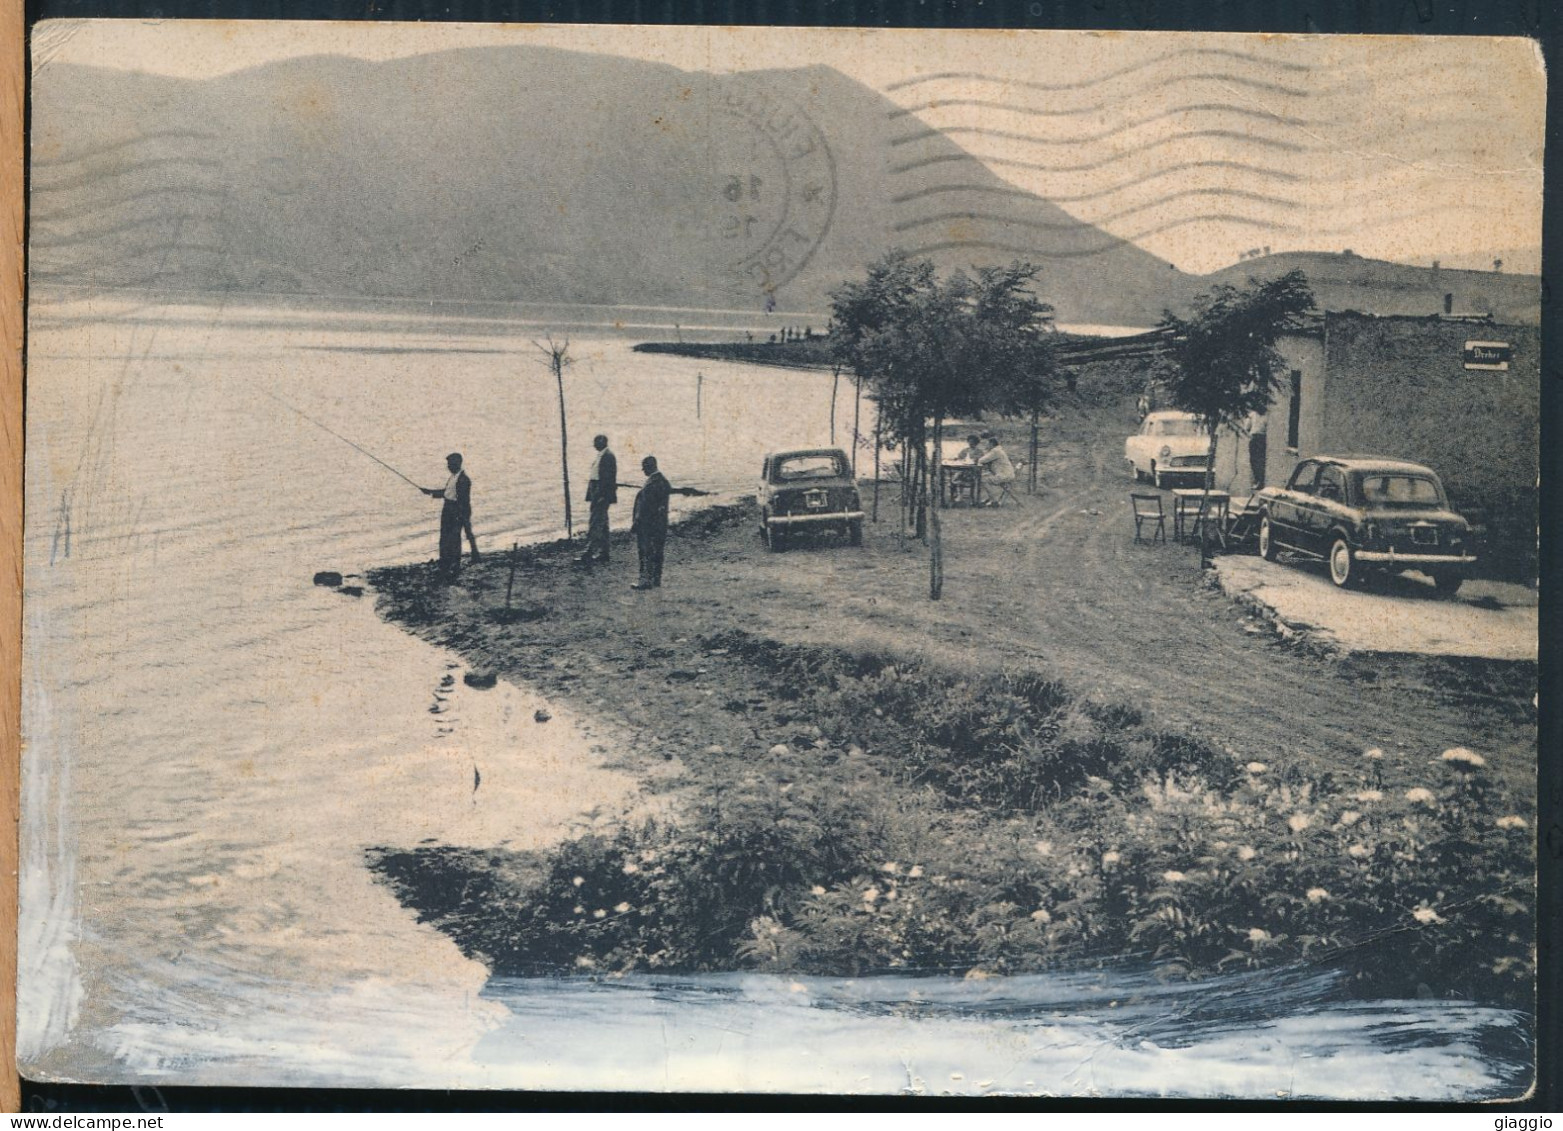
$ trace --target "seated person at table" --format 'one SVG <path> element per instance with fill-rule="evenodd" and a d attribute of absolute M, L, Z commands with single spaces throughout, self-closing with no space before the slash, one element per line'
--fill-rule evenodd
<path fill-rule="evenodd" d="M 1004 487 L 1014 483 L 1016 476 L 1014 466 L 994 434 L 988 432 L 983 438 L 987 447 L 978 462 L 983 469 L 984 487 Z M 999 504 L 996 496 L 985 490 L 987 496 L 986 505 L 995 506 Z M 1003 496 L 1000 490 L 999 497 Z"/>
<path fill-rule="evenodd" d="M 964 494 L 970 497 L 975 502 L 976 475 L 974 469 L 978 466 L 983 454 L 983 449 L 978 435 L 972 434 L 967 437 L 967 446 L 958 453 L 951 462 L 950 487 L 952 498 Z"/>

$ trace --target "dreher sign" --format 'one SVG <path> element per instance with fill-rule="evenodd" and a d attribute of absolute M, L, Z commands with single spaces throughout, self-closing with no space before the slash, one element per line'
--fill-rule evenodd
<path fill-rule="evenodd" d="M 1511 343 L 1487 341 L 1465 341 L 1464 346 L 1464 368 L 1471 370 L 1507 371 L 1512 357 Z"/>

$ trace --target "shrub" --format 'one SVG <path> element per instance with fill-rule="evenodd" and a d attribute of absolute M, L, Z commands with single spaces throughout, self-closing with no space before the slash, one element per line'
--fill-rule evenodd
<path fill-rule="evenodd" d="M 575 838 L 538 859 L 428 849 L 376 861 L 404 898 L 497 970 L 706 970 L 739 967 L 852 975 L 884 970 L 1012 972 L 1137 955 L 1178 977 L 1300 960 L 1348 967 L 1365 994 L 1399 996 L 1427 991 L 1530 1006 L 1534 972 L 1533 843 L 1529 813 L 1509 813 L 1482 757 L 1466 749 L 1443 752 L 1424 786 L 1388 790 L 1377 758 L 1357 770 L 1324 775 L 1248 762 L 1191 736 L 1146 730 L 1132 713 L 1087 703 L 1035 675 L 952 676 L 882 657 L 790 648 L 729 633 L 722 643 L 790 693 L 811 737 L 749 764 L 736 783 L 709 784 L 672 823 L 651 821 Z"/>

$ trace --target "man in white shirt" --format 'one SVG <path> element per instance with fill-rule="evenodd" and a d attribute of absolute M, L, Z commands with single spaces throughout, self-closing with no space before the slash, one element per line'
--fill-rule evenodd
<path fill-rule="evenodd" d="M 987 433 L 984 437 L 987 448 L 980 458 L 979 462 L 983 469 L 983 480 L 985 491 L 990 486 L 1003 488 L 1014 483 L 1016 474 L 1013 464 L 993 433 Z M 998 506 L 998 499 L 990 493 L 984 505 Z"/>
<path fill-rule="evenodd" d="M 617 500 L 617 472 L 616 457 L 609 448 L 607 435 L 598 434 L 593 441 L 597 454 L 591 466 L 586 493 L 586 500 L 589 505 L 589 521 L 585 552 L 576 560 L 582 564 L 588 564 L 595 560 L 605 564 L 609 561 L 609 509 Z"/>
<path fill-rule="evenodd" d="M 461 564 L 461 550 L 463 531 L 470 531 L 471 513 L 471 479 L 462 468 L 462 455 L 452 452 L 447 458 L 449 477 L 444 488 L 424 488 L 425 494 L 442 501 L 439 543 L 439 576 L 442 581 L 453 583 L 459 576 Z M 475 540 L 472 548 L 476 556 Z"/>

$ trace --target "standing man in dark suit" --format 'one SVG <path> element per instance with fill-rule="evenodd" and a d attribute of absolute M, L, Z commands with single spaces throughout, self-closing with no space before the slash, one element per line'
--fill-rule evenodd
<path fill-rule="evenodd" d="M 592 465 L 587 484 L 586 500 L 589 505 L 589 522 L 585 551 L 576 561 L 582 564 L 588 564 L 595 560 L 605 564 L 609 561 L 609 508 L 617 501 L 616 488 L 617 470 L 616 457 L 608 447 L 608 437 L 598 433 L 593 442 L 597 454 Z"/>
<path fill-rule="evenodd" d="M 647 478 L 636 499 L 634 506 L 632 532 L 636 535 L 640 570 L 639 580 L 631 585 L 631 589 L 642 590 L 660 587 L 668 520 L 668 511 L 671 487 L 667 479 L 659 470 L 655 456 L 646 456 L 642 462 L 642 469 Z"/>
<path fill-rule="evenodd" d="M 463 531 L 470 528 L 471 512 L 471 479 L 462 469 L 463 457 L 458 453 L 452 453 L 446 458 L 449 477 L 443 488 L 423 489 L 430 497 L 443 500 L 440 526 L 438 576 L 443 583 L 454 583 L 460 575 Z"/>

